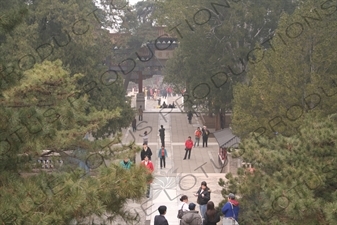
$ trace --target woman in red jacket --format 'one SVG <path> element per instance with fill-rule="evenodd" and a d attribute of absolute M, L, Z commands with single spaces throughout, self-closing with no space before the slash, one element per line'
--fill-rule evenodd
<path fill-rule="evenodd" d="M 141 165 L 143 165 L 147 168 L 149 173 L 151 174 L 154 170 L 154 167 L 152 162 L 150 161 L 148 156 L 146 155 L 143 161 L 141 161 Z M 150 192 L 150 185 L 152 182 L 153 181 L 149 181 L 146 195 L 147 197 L 148 198 L 149 198 Z"/>
<path fill-rule="evenodd" d="M 193 146 L 193 141 L 191 140 L 191 136 L 189 136 L 185 143 L 185 149 L 186 153 L 185 151 L 185 156 L 183 160 L 186 160 L 187 155 L 189 152 L 188 159 L 190 159 L 191 151 L 191 150 Z"/>

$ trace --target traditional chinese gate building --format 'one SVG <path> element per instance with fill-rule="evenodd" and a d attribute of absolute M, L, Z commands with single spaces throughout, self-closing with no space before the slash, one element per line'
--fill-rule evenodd
<path fill-rule="evenodd" d="M 158 37 L 154 40 L 144 43 L 140 49 L 132 49 L 122 46 L 122 39 L 128 35 L 126 34 L 111 34 L 114 45 L 113 48 L 113 55 L 117 57 L 115 58 L 122 59 L 117 61 L 109 60 L 109 69 L 118 73 L 118 74 L 123 76 L 125 89 L 126 91 L 130 81 L 137 83 L 139 91 L 136 98 L 136 107 L 139 108 L 140 104 L 145 110 L 145 100 L 143 90 L 143 80 L 150 78 L 155 75 L 163 75 L 162 70 L 165 66 L 167 60 L 172 57 L 174 51 L 178 46 L 178 39 L 165 34 L 164 27 L 157 27 L 155 28 L 158 32 Z"/>

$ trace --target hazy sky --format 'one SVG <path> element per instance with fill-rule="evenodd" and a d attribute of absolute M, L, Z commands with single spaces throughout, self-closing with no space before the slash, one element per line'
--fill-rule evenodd
<path fill-rule="evenodd" d="M 140 1 L 144 1 L 142 0 L 129 0 L 129 3 L 133 5 L 138 2 Z"/>

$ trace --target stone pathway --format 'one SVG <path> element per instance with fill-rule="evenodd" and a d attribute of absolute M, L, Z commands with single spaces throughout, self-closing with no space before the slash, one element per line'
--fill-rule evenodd
<path fill-rule="evenodd" d="M 182 113 L 179 109 L 168 109 L 162 110 L 156 108 L 157 101 L 151 100 L 147 100 L 143 121 L 137 121 L 137 131 L 133 133 L 131 128 L 124 131 L 123 143 L 127 143 L 134 140 L 138 145 L 142 145 L 142 135 L 146 129 L 149 133 L 149 141 L 148 145 L 153 152 L 152 161 L 155 167 L 154 173 L 155 178 L 151 186 L 150 199 L 145 198 L 139 202 L 130 201 L 127 205 L 129 211 L 135 214 L 139 220 L 131 225 L 153 225 L 154 216 L 159 214 L 157 208 L 161 205 L 166 205 L 168 209 L 166 216 L 170 225 L 179 225 L 179 220 L 177 216 L 180 195 L 186 194 L 189 198 L 189 202 L 196 203 L 196 199 L 193 195 L 198 189 L 202 181 L 206 181 L 211 191 L 211 200 L 217 206 L 223 199 L 221 192 L 222 188 L 218 184 L 219 177 L 224 179 L 228 171 L 235 173 L 241 162 L 240 160 L 229 158 L 229 162 L 223 170 L 223 173 L 220 173 L 221 168 L 218 163 L 218 144 L 214 138 L 210 138 L 207 149 L 202 147 L 202 140 L 200 146 L 192 149 L 191 160 L 182 160 L 185 153 L 184 144 L 188 136 L 191 136 L 194 142 L 194 132 L 197 127 L 202 125 L 198 118 L 193 117 L 192 124 L 188 124 L 186 113 Z M 168 154 L 168 158 L 166 158 L 166 168 L 160 169 L 160 161 L 158 157 L 158 151 L 161 147 L 161 143 L 158 130 L 160 129 L 160 125 L 163 125 L 165 129 L 165 144 Z M 112 224 L 115 225 L 127 225 L 124 221 L 119 221 Z M 172 102 L 179 97 L 168 97 L 168 103 Z M 136 163 L 140 163 L 140 154 L 136 158 Z M 177 102 L 182 100 L 178 99 Z"/>

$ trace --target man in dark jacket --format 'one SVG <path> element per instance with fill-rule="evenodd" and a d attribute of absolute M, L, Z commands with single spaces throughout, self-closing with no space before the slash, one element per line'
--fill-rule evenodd
<path fill-rule="evenodd" d="M 186 211 L 182 217 L 181 221 L 181 225 L 202 225 L 202 219 L 198 212 L 198 211 L 195 210 L 196 205 L 194 203 L 190 203 L 189 206 L 189 210 L 191 211 Z"/>
<path fill-rule="evenodd" d="M 224 205 L 222 209 L 222 213 L 224 214 L 224 223 L 222 224 L 237 224 L 234 220 L 238 221 L 239 207 L 239 202 L 235 200 L 235 195 L 232 193 L 231 192 L 228 196 L 228 202 Z"/>
<path fill-rule="evenodd" d="M 165 137 L 165 128 L 164 130 L 163 125 L 161 125 L 161 129 L 159 129 L 159 134 L 161 141 L 161 145 L 164 146 L 165 146 L 165 141 L 164 143 Z"/>
<path fill-rule="evenodd" d="M 148 147 L 146 143 L 144 143 L 143 146 L 143 148 L 141 152 L 141 160 L 142 162 L 145 158 L 145 156 L 148 156 L 149 160 L 151 160 L 152 152 L 150 148 Z"/>
<path fill-rule="evenodd" d="M 166 214 L 167 208 L 166 206 L 160 206 L 158 209 L 158 210 L 160 214 L 161 215 L 156 215 L 154 219 L 154 225 L 169 225 L 167 220 L 164 215 Z"/>
<path fill-rule="evenodd" d="M 210 133 L 206 126 L 203 126 L 202 131 L 203 146 L 203 147 L 206 146 L 207 148 L 208 144 L 208 140 L 209 134 Z"/>
<path fill-rule="evenodd" d="M 189 123 L 190 124 L 191 124 L 192 116 L 193 118 L 193 114 L 190 110 L 187 114 L 188 119 Z"/>
<path fill-rule="evenodd" d="M 137 122 L 135 117 L 133 121 L 132 120 L 132 125 L 133 131 L 134 133 L 137 129 Z"/>

